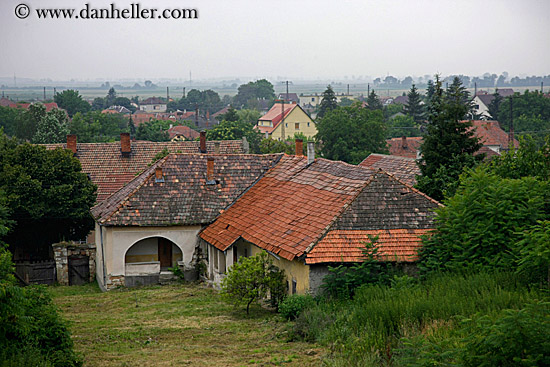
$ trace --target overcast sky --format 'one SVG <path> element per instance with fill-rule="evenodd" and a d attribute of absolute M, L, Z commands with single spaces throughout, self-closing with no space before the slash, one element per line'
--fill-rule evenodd
<path fill-rule="evenodd" d="M 0 77 L 50 78 L 59 80 L 103 78 L 109 80 L 128 78 L 142 79 L 175 78 L 189 79 L 190 70 L 193 80 L 224 77 L 285 77 L 299 79 L 393 75 L 399 77 L 439 73 L 477 75 L 507 71 L 512 75 L 550 75 L 550 0 L 277 0 L 107 0 L 0 0 Z M 37 19 L 36 8 L 60 7 L 82 9 L 87 2 L 91 8 L 109 7 L 112 2 L 120 9 L 139 3 L 142 8 L 193 8 L 198 10 L 199 18 L 194 20 L 171 19 L 167 20 L 67 20 Z M 15 16 L 15 7 L 22 2 L 31 8 L 30 16 L 22 21 Z"/>

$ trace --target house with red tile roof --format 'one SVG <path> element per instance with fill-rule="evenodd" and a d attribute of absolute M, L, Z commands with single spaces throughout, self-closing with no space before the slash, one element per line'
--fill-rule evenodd
<path fill-rule="evenodd" d="M 187 126 L 181 125 L 171 127 L 168 131 L 170 141 L 174 141 L 195 140 L 199 138 L 200 133 L 194 130 Z"/>
<path fill-rule="evenodd" d="M 158 283 L 161 273 L 169 267 L 180 265 L 187 277 L 196 278 L 195 264 L 200 256 L 197 245 L 197 234 L 202 227 L 211 222 L 282 158 L 282 154 L 263 155 L 231 154 L 172 153 L 146 169 L 122 188 L 95 206 L 92 210 L 96 223 L 95 233 L 97 250 L 97 279 L 102 289 L 106 290 L 122 285 L 130 286 L 142 284 Z"/>
<path fill-rule="evenodd" d="M 279 102 L 274 104 L 268 112 L 259 119 L 255 128 L 263 134 L 267 138 L 271 138 L 277 140 L 284 140 L 288 137 L 294 137 L 295 133 L 300 133 L 310 138 L 317 134 L 317 130 L 315 122 L 309 116 L 298 104 L 292 103 L 283 103 Z"/>
<path fill-rule="evenodd" d="M 390 155 L 398 156 L 403 157 L 414 159 L 418 159 L 420 157 L 419 150 L 423 140 L 422 137 L 404 137 L 400 138 L 392 138 L 387 140 Z"/>
<path fill-rule="evenodd" d="M 156 155 L 166 149 L 169 152 L 196 153 L 202 152 L 211 153 L 218 151 L 222 154 L 240 154 L 248 152 L 248 143 L 242 140 L 228 141 L 185 141 L 163 142 L 135 141 L 130 140 L 129 133 L 121 134 L 121 142 L 99 143 L 77 143 L 77 135 L 69 135 L 65 144 L 46 144 L 47 149 L 54 149 L 59 147 L 72 150 L 81 163 L 82 169 L 98 187 L 98 194 L 97 201 L 100 202 L 121 188 L 152 164 Z"/>
<path fill-rule="evenodd" d="M 11 103 L 12 105 L 13 103 L 10 99 L 3 97 L 1 97 L 0 100 L 0 106 L 5 107 L 10 107 Z"/>
<path fill-rule="evenodd" d="M 276 166 L 272 168 L 199 234 L 202 249 L 208 251 L 208 273 L 210 280 L 216 284 L 222 279 L 226 270 L 239 259 L 265 250 L 273 257 L 275 265 L 284 270 L 287 277 L 289 293 L 316 293 L 330 265 L 356 263 L 364 260 L 362 250 L 370 235 L 379 236 L 377 244 L 381 260 L 402 263 L 412 263 L 417 260 L 417 252 L 421 245 L 419 236 L 434 228 L 433 212 L 440 204 L 397 178 L 382 171 L 324 159 L 310 159 L 298 156 L 284 156 Z"/>
<path fill-rule="evenodd" d="M 421 172 L 415 160 L 416 159 L 391 155 L 378 154 L 372 153 L 358 165 L 376 170 L 380 169 L 392 175 L 413 187 L 416 183 L 416 176 L 421 175 Z"/>
<path fill-rule="evenodd" d="M 23 109 L 28 109 L 32 103 L 12 103 L 7 107 Z M 48 103 L 34 102 L 43 104 L 46 108 L 46 112 L 48 112 L 55 108 L 59 109 L 57 103 L 53 102 Z"/>

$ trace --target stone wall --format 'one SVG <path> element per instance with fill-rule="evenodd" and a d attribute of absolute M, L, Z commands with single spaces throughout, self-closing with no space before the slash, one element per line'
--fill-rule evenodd
<path fill-rule="evenodd" d="M 69 261 L 69 257 L 80 255 L 89 257 L 89 272 L 90 276 L 89 280 L 91 283 L 94 279 L 96 270 L 96 248 L 95 244 L 84 244 L 69 242 L 63 242 L 52 245 L 54 253 L 54 257 L 56 265 L 57 282 L 62 285 L 69 285 L 69 269 L 68 265 Z"/>

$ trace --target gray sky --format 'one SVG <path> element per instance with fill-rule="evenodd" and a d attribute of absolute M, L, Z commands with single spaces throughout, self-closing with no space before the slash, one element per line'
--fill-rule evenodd
<path fill-rule="evenodd" d="M 0 77 L 22 77 L 59 79 L 131 79 L 188 78 L 190 70 L 194 80 L 223 77 L 253 77 L 311 79 L 369 75 L 375 77 L 389 74 L 399 77 L 440 73 L 478 75 L 507 71 L 512 75 L 550 75 L 550 0 L 315 0 L 107 0 L 0 0 Z M 138 2 L 142 8 L 197 8 L 200 19 L 192 20 L 173 19 L 165 20 L 67 20 L 37 19 L 35 8 L 61 7 L 82 9 L 88 1 L 92 8 L 109 7 L 113 2 L 119 10 Z M 31 8 L 31 15 L 24 21 L 15 17 L 15 7 L 22 2 Z"/>

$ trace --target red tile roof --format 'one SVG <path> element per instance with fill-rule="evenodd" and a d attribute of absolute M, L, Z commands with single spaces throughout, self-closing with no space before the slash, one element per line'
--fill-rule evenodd
<path fill-rule="evenodd" d="M 149 168 L 121 189 L 93 208 L 91 212 L 100 224 L 108 226 L 162 226 L 204 224 L 211 222 L 217 215 L 281 159 L 282 154 L 258 155 L 185 154 L 170 154 Z M 207 161 L 210 157 L 214 159 L 213 184 L 207 184 Z M 162 182 L 156 179 L 156 168 L 162 169 Z"/>
<path fill-rule="evenodd" d="M 375 154 L 371 154 L 358 165 L 365 167 L 376 169 L 380 169 L 396 177 L 413 186 L 416 184 L 416 176 L 422 174 L 416 163 L 415 159 L 391 155 Z"/>
<path fill-rule="evenodd" d="M 378 254 L 380 260 L 389 261 L 409 262 L 418 260 L 417 253 L 421 246 L 421 241 L 420 236 L 428 233 L 431 229 L 390 229 L 386 230 L 332 230 L 320 241 L 306 257 L 306 264 L 312 265 L 321 263 L 356 262 L 360 262 L 364 260 L 365 256 L 363 252 L 366 244 L 371 242 L 369 236 L 378 236 L 376 243 Z"/>
<path fill-rule="evenodd" d="M 385 173 L 343 163 L 320 159 L 308 166 L 306 158 L 285 156 L 278 165 L 271 170 L 210 225 L 198 235 L 204 240 L 223 251 L 230 247 L 234 242 L 241 238 L 288 260 L 305 256 L 328 231 L 341 229 L 352 230 L 372 230 L 401 228 L 422 229 L 433 227 L 431 210 L 439 204 L 418 191 Z"/>
<path fill-rule="evenodd" d="M 156 154 L 166 148 L 171 152 L 194 153 L 199 152 L 199 141 L 154 142 L 144 141 L 131 141 L 131 152 L 130 157 L 123 157 L 120 150 L 121 142 L 105 143 L 77 143 L 77 157 L 81 163 L 83 172 L 89 174 L 92 182 L 98 185 L 98 194 L 97 201 L 100 202 L 132 180 L 136 175 L 148 168 Z M 242 140 L 236 141 L 221 141 L 220 150 L 221 154 L 237 154 L 244 153 Z M 66 148 L 66 144 L 46 144 L 47 149 L 54 149 L 58 147 Z M 214 152 L 214 141 L 207 141 L 207 152 Z"/>
<path fill-rule="evenodd" d="M 389 147 L 389 151 L 390 155 L 405 157 L 415 159 L 417 158 L 417 153 L 422 143 L 422 137 L 407 137 L 406 139 L 400 138 L 396 138 L 388 139 L 387 142 Z"/>
<path fill-rule="evenodd" d="M 177 136 L 182 136 L 187 140 L 194 140 L 200 137 L 200 133 L 194 130 L 187 126 L 178 125 L 173 127 L 168 130 L 170 140 Z"/>
<path fill-rule="evenodd" d="M 257 126 L 255 127 L 263 133 L 267 132 L 271 133 L 274 131 L 283 118 L 282 108 L 281 103 L 275 103 L 267 113 L 258 120 L 261 121 L 272 121 L 272 126 Z M 288 116 L 298 105 L 293 103 L 284 103 L 284 117 Z"/>
<path fill-rule="evenodd" d="M 5 107 L 10 107 L 11 103 L 12 105 L 13 103 L 10 99 L 3 97 L 1 98 L 0 99 L 0 106 Z"/>
<path fill-rule="evenodd" d="M 501 129 L 499 122 L 497 121 L 471 120 L 471 122 L 475 131 L 475 135 L 479 138 L 481 143 L 486 146 L 499 146 L 503 148 L 508 148 L 508 133 Z M 517 149 L 519 146 L 519 142 L 514 139 L 514 145 Z"/>
<path fill-rule="evenodd" d="M 8 107 L 15 108 L 27 109 L 30 107 L 31 103 L 11 103 Z M 55 108 L 59 108 L 56 102 L 47 103 L 35 102 L 38 103 L 43 104 L 46 108 L 46 112 L 48 112 Z"/>

